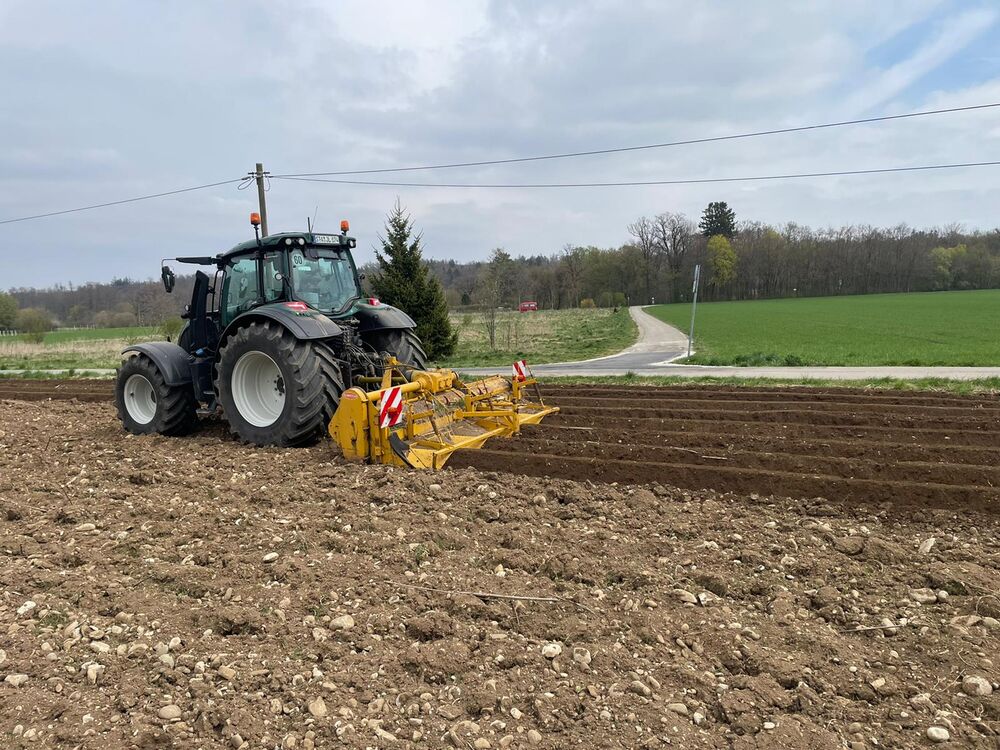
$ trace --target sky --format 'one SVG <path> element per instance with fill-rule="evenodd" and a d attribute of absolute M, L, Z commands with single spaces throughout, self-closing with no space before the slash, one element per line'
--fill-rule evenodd
<path fill-rule="evenodd" d="M 259 161 L 273 174 L 388 168 L 618 147 L 1000 101 L 1000 10 L 996 3 L 947 0 L 702 1 L 516 0 L 342 0 L 169 2 L 165 0 L 0 0 L 0 220 L 240 178 Z M 858 224 L 994 228 L 1000 225 L 1000 166 L 948 171 L 747 183 L 573 189 L 385 187 L 272 180 L 267 194 L 270 231 L 302 230 L 314 214 L 319 228 L 335 230 L 348 217 L 362 263 L 371 259 L 386 213 L 398 198 L 422 233 L 427 257 L 465 261 L 485 258 L 495 246 L 517 254 L 555 253 L 567 245 L 617 246 L 628 240 L 626 225 L 639 216 L 674 210 L 697 219 L 708 201 L 726 200 L 742 220 L 827 226 Z M 557 161 L 359 177 L 416 182 L 513 183 L 687 179 L 888 167 L 1000 159 L 1000 108 L 812 132 Z M 181 254 L 215 254 L 253 236 L 247 215 L 256 208 L 256 192 L 232 184 L 170 197 L 0 226 L 0 289 L 158 276 L 160 258 Z"/>

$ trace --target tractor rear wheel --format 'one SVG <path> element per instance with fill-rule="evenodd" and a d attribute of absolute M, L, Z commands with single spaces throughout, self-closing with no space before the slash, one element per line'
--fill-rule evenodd
<path fill-rule="evenodd" d="M 401 363 L 411 365 L 420 370 L 428 370 L 430 365 L 421 340 L 412 329 L 394 329 L 378 332 L 373 335 L 373 344 L 378 351 L 382 351 L 392 355 Z"/>
<path fill-rule="evenodd" d="M 230 336 L 219 352 L 216 387 L 219 399 L 233 433 L 245 441 L 259 445 L 299 446 L 309 444 L 324 435 L 344 389 L 340 370 L 332 351 L 322 342 L 298 340 L 280 324 L 270 321 L 254 321 Z"/>
<path fill-rule="evenodd" d="M 187 434 L 197 425 L 197 406 L 191 385 L 170 386 L 166 384 L 160 370 L 146 354 L 137 354 L 124 362 L 118 373 L 115 391 L 115 403 L 119 418 L 127 431 L 135 435 L 160 434 L 171 436 Z"/>

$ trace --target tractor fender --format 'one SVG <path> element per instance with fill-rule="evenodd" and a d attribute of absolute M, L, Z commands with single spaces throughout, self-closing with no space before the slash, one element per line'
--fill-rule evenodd
<path fill-rule="evenodd" d="M 159 370 L 167 386 L 178 386 L 192 383 L 189 354 L 177 344 L 162 341 L 137 344 L 128 346 L 122 351 L 123 355 L 133 352 L 144 354 L 152 360 Z"/>
<path fill-rule="evenodd" d="M 273 320 L 288 330 L 296 339 L 303 340 L 327 339 L 341 335 L 344 331 L 342 327 L 325 315 L 314 311 L 304 313 L 298 312 L 280 303 L 255 308 L 239 316 L 228 325 L 220 339 L 220 347 L 234 331 L 244 327 L 255 320 Z"/>
<path fill-rule="evenodd" d="M 371 332 L 392 329 L 411 329 L 416 327 L 416 323 L 404 312 L 390 305 L 381 304 L 377 305 L 361 305 L 354 316 L 359 320 L 359 332 L 363 334 Z"/>

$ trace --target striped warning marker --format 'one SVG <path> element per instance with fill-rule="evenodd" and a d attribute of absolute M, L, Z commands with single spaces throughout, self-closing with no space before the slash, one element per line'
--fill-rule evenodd
<path fill-rule="evenodd" d="M 522 382 L 526 380 L 528 376 L 528 368 L 525 360 L 520 360 L 513 363 L 513 376 L 517 381 Z"/>
<path fill-rule="evenodd" d="M 388 428 L 396 425 L 402 420 L 403 412 L 403 406 L 402 391 L 400 386 L 395 386 L 384 392 L 381 399 L 380 410 L 380 418 L 379 423 L 381 428 Z"/>

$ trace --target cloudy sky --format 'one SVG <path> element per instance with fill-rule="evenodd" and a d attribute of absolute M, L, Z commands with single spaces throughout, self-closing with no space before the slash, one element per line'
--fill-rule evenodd
<path fill-rule="evenodd" d="M 273 174 L 380 168 L 511 157 L 642 144 L 945 107 L 1000 102 L 1000 14 L 996 3 L 947 0 L 700 2 L 573 0 L 313 0 L 296 3 L 216 0 L 205 2 L 0 0 L 0 220 L 236 178 L 261 161 Z M 678 210 L 696 218 L 709 200 L 727 200 L 741 218 L 824 226 L 854 223 L 1000 227 L 1000 166 L 946 172 L 707 185 L 545 190 L 387 187 L 272 181 L 268 196 L 271 232 L 301 228 L 318 211 L 319 227 L 334 228 L 347 216 L 367 260 L 386 211 L 398 196 L 415 218 L 431 258 L 477 259 L 499 245 L 515 253 L 553 253 L 567 244 L 618 245 L 626 239 L 625 225 L 639 215 Z M 360 178 L 502 183 L 688 179 L 1000 159 L 1000 109 L 808 133 L 560 161 Z M 164 255 L 216 253 L 252 235 L 246 219 L 257 196 L 230 185 L 178 196 L 0 226 L 0 288 L 155 275 Z"/>

